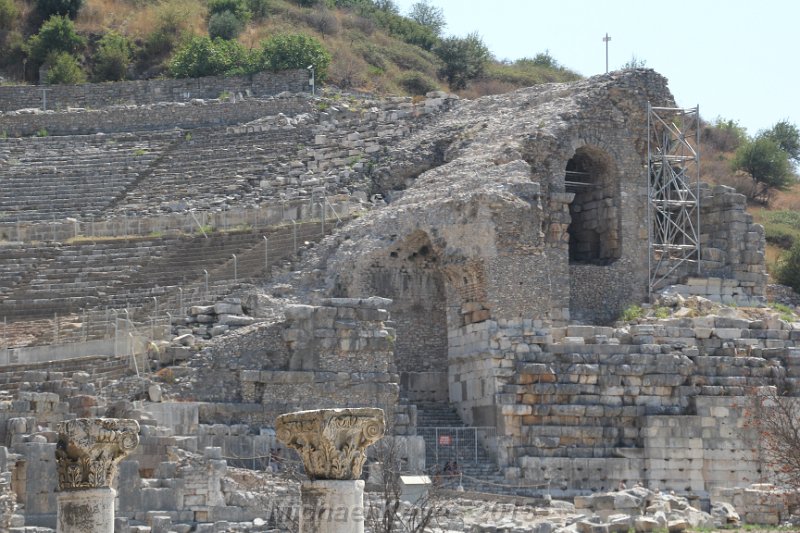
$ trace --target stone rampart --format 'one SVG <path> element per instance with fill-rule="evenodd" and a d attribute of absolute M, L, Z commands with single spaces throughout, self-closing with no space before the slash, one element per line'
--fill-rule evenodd
<path fill-rule="evenodd" d="M 263 72 L 245 76 L 219 76 L 179 79 L 159 79 L 73 85 L 34 86 L 26 85 L 0 86 L 0 111 L 4 112 L 30 108 L 43 108 L 44 101 L 43 92 L 46 92 L 46 109 L 65 109 L 69 107 L 96 109 L 101 107 L 124 104 L 142 105 L 163 102 L 184 102 L 193 99 L 208 99 L 219 98 L 226 93 L 232 97 L 245 96 L 261 97 L 273 95 L 286 91 L 293 92 L 309 92 L 308 74 L 304 69 L 275 73 Z"/>

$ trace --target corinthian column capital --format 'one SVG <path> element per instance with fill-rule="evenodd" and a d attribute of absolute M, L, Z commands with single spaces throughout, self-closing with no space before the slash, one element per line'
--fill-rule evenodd
<path fill-rule="evenodd" d="M 276 431 L 278 440 L 297 451 L 303 460 L 306 473 L 311 479 L 334 480 L 354 480 L 359 478 L 366 458 L 365 451 L 367 447 L 381 439 L 385 432 L 384 410 L 377 408 L 351 408 L 349 409 L 326 409 L 295 412 L 279 416 L 276 421 Z"/>
<path fill-rule="evenodd" d="M 56 457 L 58 476 L 58 491 L 67 491 L 110 487 L 116 475 L 117 464 L 136 448 L 139 442 L 139 424 L 135 420 L 103 418 L 80 418 L 59 423 L 57 427 L 58 439 L 56 450 Z"/>

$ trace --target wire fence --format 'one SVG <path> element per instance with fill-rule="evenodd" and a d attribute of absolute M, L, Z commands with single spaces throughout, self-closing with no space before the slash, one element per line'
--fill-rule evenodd
<path fill-rule="evenodd" d="M 422 436 L 425 442 L 428 463 L 438 464 L 458 462 L 462 465 L 474 465 L 483 464 L 491 460 L 484 450 L 484 446 L 490 446 L 496 435 L 496 428 L 489 426 L 485 427 L 417 427 L 417 435 Z"/>
<path fill-rule="evenodd" d="M 59 219 L 53 214 L 50 221 L 17 221 L 0 223 L 0 233 L 5 239 L 20 243 L 43 242 L 62 242 L 81 239 L 156 236 L 166 234 L 182 234 L 201 235 L 210 230 L 222 231 L 265 228 L 294 220 L 303 220 L 324 218 L 332 220 L 347 218 L 360 208 L 360 202 L 346 194 L 330 196 L 320 193 L 312 193 L 306 197 L 276 200 L 262 206 L 246 208 L 231 208 L 223 210 L 198 210 L 158 215 L 144 215 L 133 213 L 121 213 L 115 216 L 102 218 L 89 215 L 82 219 L 73 218 Z"/>
<path fill-rule="evenodd" d="M 307 214 L 320 214 L 320 218 L 297 221 L 293 219 L 280 225 L 266 227 L 263 231 L 254 231 L 251 236 L 231 248 L 234 252 L 212 263 L 204 263 L 202 257 L 194 263 L 182 263 L 180 268 L 195 276 L 190 281 L 173 284 L 158 285 L 158 272 L 153 272 L 149 286 L 127 290 L 124 283 L 117 292 L 108 288 L 104 299 L 108 305 L 67 311 L 24 321 L 11 321 L 4 315 L 0 332 L 0 364 L 17 362 L 13 352 L 17 347 L 11 340 L 35 336 L 35 343 L 26 342 L 24 346 L 41 345 L 61 345 L 113 338 L 115 354 L 133 354 L 146 348 L 146 341 L 164 338 L 170 332 L 172 324 L 181 317 L 185 317 L 190 307 L 216 301 L 244 283 L 256 279 L 268 279 L 278 269 L 286 268 L 299 250 L 329 234 L 338 225 L 352 216 L 350 208 L 340 211 L 323 197 L 317 204 L 317 211 L 309 210 Z M 120 274 L 114 265 L 109 265 L 108 275 Z M 52 308 L 60 302 L 53 298 L 45 301 Z M 177 268 L 167 264 L 166 269 Z M 82 302 L 79 296 L 74 302 Z"/>

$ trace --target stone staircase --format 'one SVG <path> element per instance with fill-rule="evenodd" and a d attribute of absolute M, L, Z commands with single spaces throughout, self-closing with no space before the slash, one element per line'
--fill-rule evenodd
<path fill-rule="evenodd" d="M 417 403 L 417 433 L 426 439 L 426 463 L 429 474 L 434 474 L 437 463 L 441 472 L 442 487 L 456 489 L 460 483 L 467 491 L 505 493 L 505 481 L 494 460 L 481 445 L 480 439 L 481 431 L 466 427 L 458 414 L 451 405 L 442 403 Z M 457 461 L 459 470 L 464 476 L 456 477 L 444 476 L 443 470 L 447 461 L 452 462 Z"/>

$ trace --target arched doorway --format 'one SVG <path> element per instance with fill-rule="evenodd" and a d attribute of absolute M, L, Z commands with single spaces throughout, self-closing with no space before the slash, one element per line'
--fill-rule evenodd
<path fill-rule="evenodd" d="M 447 372 L 447 318 L 445 280 L 441 270 L 440 258 L 435 251 L 427 234 L 418 230 L 388 249 L 385 256 L 374 259 L 368 270 L 368 293 L 393 299 L 391 318 L 397 333 L 394 348 L 397 367 L 399 372 Z"/>
<path fill-rule="evenodd" d="M 620 257 L 621 253 L 619 198 L 619 185 L 615 178 L 614 165 L 610 156 L 599 148 L 591 146 L 583 146 L 577 150 L 565 167 L 565 189 L 575 195 L 569 206 L 571 221 L 568 228 L 569 240 L 569 260 L 571 264 L 590 264 L 603 265 L 611 263 Z"/>

